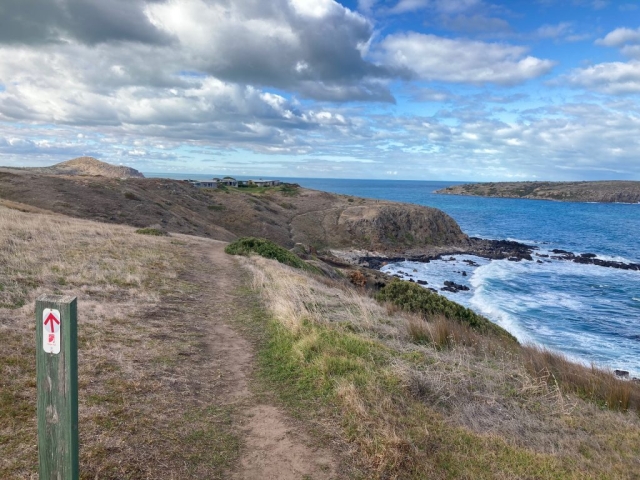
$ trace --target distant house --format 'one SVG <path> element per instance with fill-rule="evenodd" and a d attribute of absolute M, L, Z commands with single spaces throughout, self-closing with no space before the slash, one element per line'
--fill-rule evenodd
<path fill-rule="evenodd" d="M 219 185 L 220 185 L 228 187 L 238 187 L 238 182 L 235 178 L 227 176 L 219 180 L 217 179 L 213 179 L 218 181 Z"/>
<path fill-rule="evenodd" d="M 200 188 L 218 188 L 218 182 L 214 180 L 212 181 L 200 181 L 194 180 L 188 179 L 190 180 L 186 180 L 189 184 L 195 187 Z"/>
<path fill-rule="evenodd" d="M 279 186 L 281 182 L 278 180 L 248 180 L 248 185 L 252 186 L 261 187 L 268 187 Z"/>

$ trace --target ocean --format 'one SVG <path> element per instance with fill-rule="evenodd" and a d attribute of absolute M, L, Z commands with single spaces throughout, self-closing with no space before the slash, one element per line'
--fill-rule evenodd
<path fill-rule="evenodd" d="M 626 271 L 594 265 L 586 265 L 534 256 L 534 261 L 485 260 L 477 257 L 455 255 L 444 260 L 427 263 L 403 262 L 386 266 L 382 270 L 409 279 L 428 281 L 428 286 L 440 289 L 446 279 L 468 286 L 469 290 L 455 293 L 442 291 L 445 296 L 478 312 L 509 331 L 522 342 L 540 345 L 561 353 L 578 362 L 627 371 L 640 378 L 640 271 Z M 553 249 L 562 249 L 577 253 L 595 253 L 599 258 L 640 264 L 640 204 L 600 204 L 438 195 L 434 191 L 461 182 L 398 181 L 294 178 L 282 180 L 298 183 L 304 187 L 336 193 L 410 203 L 438 208 L 451 215 L 468 235 L 492 239 L 510 239 L 537 246 L 536 254 L 547 254 Z M 463 260 L 473 260 L 478 266 L 471 266 Z"/>

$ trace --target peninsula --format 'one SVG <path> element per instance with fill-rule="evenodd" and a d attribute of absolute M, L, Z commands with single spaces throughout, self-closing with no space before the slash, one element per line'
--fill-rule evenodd
<path fill-rule="evenodd" d="M 434 193 L 444 194 L 510 198 L 519 198 L 573 202 L 624 203 L 640 203 L 640 181 L 601 181 L 559 182 L 532 181 L 534 182 L 505 182 L 477 183 L 457 185 L 438 190 Z"/>

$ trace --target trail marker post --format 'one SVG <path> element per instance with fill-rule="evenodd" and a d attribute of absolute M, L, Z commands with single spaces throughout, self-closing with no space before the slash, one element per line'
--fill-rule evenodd
<path fill-rule="evenodd" d="M 36 344 L 37 398 L 39 474 L 40 480 L 77 480 L 79 476 L 78 433 L 78 386 L 77 363 L 77 302 L 74 296 L 42 295 L 36 301 Z"/>

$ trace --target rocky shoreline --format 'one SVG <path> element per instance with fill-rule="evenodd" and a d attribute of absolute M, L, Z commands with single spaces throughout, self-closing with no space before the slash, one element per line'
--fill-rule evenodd
<path fill-rule="evenodd" d="M 580 264 L 587 264 L 624 270 L 640 271 L 640 263 L 624 262 L 602 259 L 593 253 L 583 253 L 579 254 L 559 249 L 550 250 L 552 254 L 543 254 L 535 252 L 539 247 L 514 241 L 502 240 L 490 240 L 471 237 L 468 246 L 446 249 L 437 253 L 422 254 L 408 253 L 404 255 L 387 256 L 382 254 L 357 255 L 348 263 L 352 263 L 369 268 L 378 270 L 387 264 L 408 261 L 428 263 L 435 260 L 442 260 L 453 255 L 473 255 L 491 260 L 528 261 L 537 261 L 537 263 L 553 260 L 569 261 Z"/>

